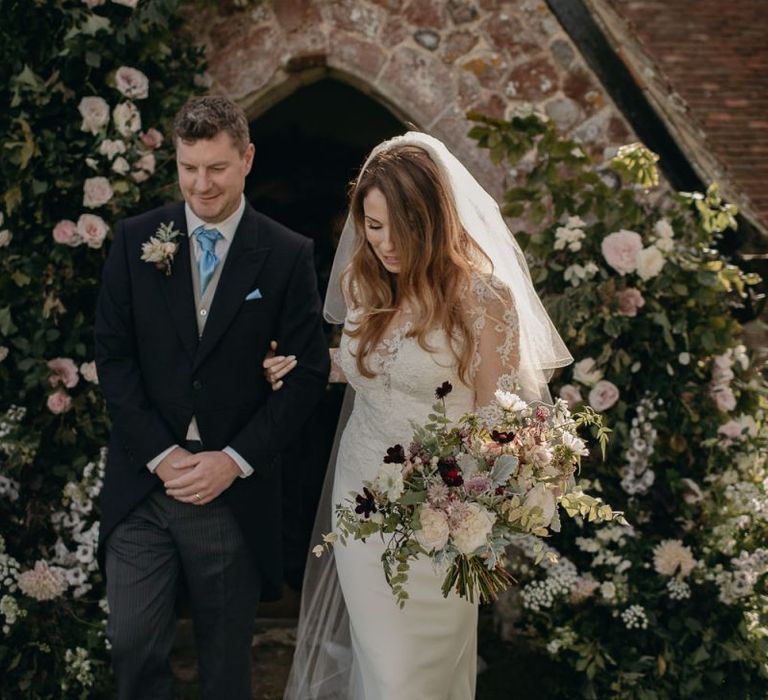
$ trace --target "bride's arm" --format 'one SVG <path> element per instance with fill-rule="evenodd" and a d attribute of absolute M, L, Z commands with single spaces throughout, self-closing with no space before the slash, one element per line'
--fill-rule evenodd
<path fill-rule="evenodd" d="M 335 348 L 329 348 L 331 363 L 331 369 L 329 377 L 329 383 L 347 383 L 347 379 L 339 362 L 339 347 Z"/>
<path fill-rule="evenodd" d="M 486 284 L 478 278 L 474 290 L 474 304 L 471 311 L 473 322 L 474 344 L 474 356 L 471 368 L 475 393 L 475 409 L 487 406 L 493 402 L 495 393 L 498 388 L 500 378 L 508 390 L 513 390 L 512 384 L 516 381 L 519 367 L 519 331 L 518 318 L 509 290 L 492 282 Z"/>

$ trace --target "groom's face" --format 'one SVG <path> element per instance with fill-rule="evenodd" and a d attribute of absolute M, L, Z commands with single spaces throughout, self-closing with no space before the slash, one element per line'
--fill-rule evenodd
<path fill-rule="evenodd" d="M 254 144 L 249 144 L 244 153 L 240 152 L 227 132 L 219 132 L 214 138 L 191 141 L 177 139 L 176 148 L 178 180 L 184 199 L 199 218 L 208 223 L 217 223 L 224 220 L 238 209 L 246 178 L 252 166 L 254 153 Z"/>

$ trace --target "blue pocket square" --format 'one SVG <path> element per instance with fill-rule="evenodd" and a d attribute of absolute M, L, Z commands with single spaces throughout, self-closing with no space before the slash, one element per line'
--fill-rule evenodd
<path fill-rule="evenodd" d="M 262 295 L 259 289 L 257 288 L 256 288 L 248 294 L 245 298 L 246 301 L 261 299 Z"/>

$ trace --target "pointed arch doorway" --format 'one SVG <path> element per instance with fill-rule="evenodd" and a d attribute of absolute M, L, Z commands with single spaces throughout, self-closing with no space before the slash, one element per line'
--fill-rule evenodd
<path fill-rule="evenodd" d="M 256 149 L 254 167 L 246 182 L 245 196 L 255 208 L 314 241 L 316 269 L 320 294 L 324 297 L 336 245 L 346 216 L 348 187 L 371 148 L 381 141 L 403 132 L 407 128 L 382 104 L 346 83 L 327 78 L 300 88 L 253 120 L 250 125 L 251 139 Z M 286 457 L 284 487 L 284 521 L 285 581 L 294 591 L 300 588 L 315 514 L 341 405 L 343 385 L 330 385 L 323 400 L 303 429 L 299 447 Z M 330 344 L 338 343 L 338 330 L 326 327 Z"/>

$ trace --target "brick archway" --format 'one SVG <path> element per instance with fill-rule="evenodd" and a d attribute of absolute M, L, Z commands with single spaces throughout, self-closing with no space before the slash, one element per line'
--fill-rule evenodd
<path fill-rule="evenodd" d="M 543 1 L 503 2 L 496 0 L 272 0 L 241 10 L 205 7 L 188 19 L 207 48 L 211 91 L 226 93 L 241 103 L 252 120 L 301 86 L 327 76 L 341 80 L 376 99 L 399 118 L 442 139 L 495 197 L 501 194 L 511 174 L 493 165 L 466 135 L 469 125 L 464 114 L 473 108 L 502 118 L 521 103 L 532 103 L 595 150 L 626 142 L 630 129 L 585 64 L 570 40 Z"/>

